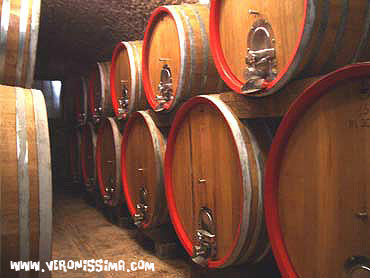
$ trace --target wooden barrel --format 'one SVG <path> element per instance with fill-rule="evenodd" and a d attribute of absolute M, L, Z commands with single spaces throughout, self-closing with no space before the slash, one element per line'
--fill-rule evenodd
<path fill-rule="evenodd" d="M 73 102 L 74 107 L 75 123 L 77 123 L 77 125 L 85 125 L 90 114 L 89 112 L 88 93 L 88 87 L 86 78 L 82 77 L 77 77 L 79 78 L 73 79 L 73 81 L 74 87 L 72 88 L 74 101 Z"/>
<path fill-rule="evenodd" d="M 33 82 L 39 27 L 40 12 L 41 0 L 5 0 L 1 1 L 0 22 L 0 84 L 14 85 L 31 88 Z"/>
<path fill-rule="evenodd" d="M 38 277 L 51 277 L 45 263 L 51 261 L 52 211 L 52 188 L 48 123 L 44 99 L 41 91 L 4 86 L 0 86 L 0 101 L 1 105 L 0 118 L 1 129 L 0 160 L 1 202 L 0 207 L 1 229 L 0 245 L 1 251 L 0 277 L 25 277 L 23 273 L 10 269 L 10 261 L 29 261 L 42 262 L 41 268 L 45 269 L 45 272 L 40 272 Z"/>
<path fill-rule="evenodd" d="M 347 66 L 324 77 L 305 90 L 290 108 L 284 117 L 273 141 L 266 168 L 265 209 L 268 232 L 274 254 L 283 277 L 317 278 L 322 277 L 370 277 L 370 221 L 369 217 L 370 201 L 370 174 L 368 170 L 369 152 L 366 141 L 370 138 L 370 120 L 369 116 L 370 98 L 370 63 Z"/>
<path fill-rule="evenodd" d="M 95 123 L 99 122 L 102 117 L 106 117 L 114 115 L 110 90 L 110 72 L 111 62 L 105 62 L 101 63 L 97 63 L 90 77 L 89 86 L 89 107 L 92 118 Z"/>
<path fill-rule="evenodd" d="M 157 8 L 151 15 L 145 34 L 143 48 L 143 82 L 147 99 L 152 108 L 156 110 L 171 110 L 180 102 L 192 96 L 202 94 L 218 92 L 225 89 L 223 81 L 219 76 L 215 67 L 209 47 L 208 35 L 209 29 L 209 9 L 207 5 L 196 4 L 198 5 L 183 5 L 165 6 Z"/>
<path fill-rule="evenodd" d="M 80 183 L 81 181 L 81 155 L 80 157 L 81 151 L 81 130 L 77 128 L 73 128 L 70 132 L 69 137 L 69 160 L 70 172 L 73 184 L 74 183 Z"/>
<path fill-rule="evenodd" d="M 276 92 L 292 79 L 324 74 L 337 68 L 358 61 L 370 61 L 370 54 L 368 50 L 370 46 L 369 34 L 370 30 L 370 2 L 366 0 L 348 1 L 325 0 L 317 2 L 310 0 L 268 0 L 264 1 L 234 0 L 213 0 L 211 4 L 210 25 L 210 36 L 212 53 L 219 73 L 231 89 L 237 92 L 254 96 L 265 96 Z"/>
<path fill-rule="evenodd" d="M 81 160 L 81 167 L 82 179 L 87 191 L 95 191 L 96 186 L 97 182 L 96 175 L 96 135 L 94 127 L 92 123 L 88 123 L 82 128 L 81 137 L 81 150 L 80 154 Z"/>
<path fill-rule="evenodd" d="M 228 266 L 247 262 L 252 263 L 260 261 L 268 252 L 269 248 L 263 217 L 263 187 L 264 165 L 272 135 L 263 121 L 246 121 L 242 123 L 225 103 L 214 96 L 198 96 L 185 103 L 177 112 L 168 137 L 165 159 L 165 172 L 166 192 L 168 207 L 172 222 L 181 242 L 196 263 L 203 264 L 211 268 L 223 268 Z"/>
<path fill-rule="evenodd" d="M 131 42 L 122 42 L 118 43 L 113 53 L 110 76 L 110 86 L 112 98 L 112 102 L 115 114 L 118 119 L 125 119 L 132 113 L 139 110 L 144 110 L 150 107 L 144 94 L 142 82 L 142 66 L 141 62 L 142 54 L 142 41 L 133 41 Z"/>
<path fill-rule="evenodd" d="M 97 136 L 96 157 L 96 163 L 99 187 L 104 202 L 109 206 L 113 207 L 117 206 L 122 199 L 121 182 L 121 134 L 118 126 L 113 118 L 106 118 L 101 121 Z"/>
<path fill-rule="evenodd" d="M 167 133 L 168 128 L 161 127 L 161 123 L 154 113 L 147 111 L 140 111 L 131 115 L 126 125 L 123 135 L 121 150 L 122 179 L 124 192 L 127 205 L 136 225 L 143 229 L 150 229 L 169 222 L 167 207 L 165 197 L 164 185 L 163 164 Z"/>

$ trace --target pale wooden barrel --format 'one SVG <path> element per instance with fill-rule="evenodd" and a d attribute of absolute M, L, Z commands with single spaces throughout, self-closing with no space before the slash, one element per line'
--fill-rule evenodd
<path fill-rule="evenodd" d="M 165 147 L 168 128 L 161 125 L 161 121 L 156 114 L 149 111 L 139 111 L 131 115 L 125 126 L 122 141 L 121 151 L 122 179 L 124 192 L 127 205 L 135 224 L 142 229 L 151 229 L 169 222 L 168 213 L 165 197 L 163 168 Z"/>
<path fill-rule="evenodd" d="M 272 136 L 269 129 L 263 120 L 253 121 L 240 121 L 226 104 L 214 96 L 197 96 L 186 102 L 177 112 L 168 137 L 165 159 L 165 176 L 167 203 L 172 222 L 181 242 L 196 263 L 202 264 L 210 268 L 220 268 L 243 263 L 254 263 L 260 261 L 270 250 L 264 223 L 263 204 L 263 191 L 264 163 Z M 207 242 L 212 244 L 210 249 L 204 249 Z M 206 238 L 204 242 L 199 238 Z"/>
<path fill-rule="evenodd" d="M 132 41 L 130 42 L 122 42 L 118 43 L 113 53 L 112 60 L 110 78 L 110 86 L 112 98 L 112 102 L 115 114 L 118 119 L 125 119 L 133 112 L 149 108 L 144 91 L 142 81 L 142 41 Z"/>
<path fill-rule="evenodd" d="M 33 81 L 38 37 L 41 0 L 1 0 L 0 23 L 0 84 L 13 85 L 31 88 Z"/>
<path fill-rule="evenodd" d="M 362 278 L 370 276 L 370 221 L 369 217 L 370 201 L 370 173 L 367 166 L 370 158 L 367 143 L 370 137 L 370 121 L 369 117 L 370 97 L 370 63 L 347 66 L 326 76 L 316 82 L 302 93 L 290 108 L 283 119 L 272 144 L 266 169 L 265 208 L 267 228 L 275 257 L 283 277 L 319 278 L 324 277 Z"/>
<path fill-rule="evenodd" d="M 87 191 L 95 191 L 97 183 L 96 166 L 96 134 L 95 129 L 91 122 L 82 127 L 81 138 L 81 150 L 80 154 L 81 160 L 81 167 L 82 179 Z"/>
<path fill-rule="evenodd" d="M 209 9 L 207 5 L 195 4 L 197 5 L 183 5 L 165 6 L 157 8 L 152 14 L 145 32 L 143 48 L 143 82 L 147 99 L 152 108 L 156 110 L 171 110 L 181 102 L 195 95 L 219 92 L 226 89 L 222 80 L 217 73 L 210 50 L 208 38 L 209 26 Z"/>
<path fill-rule="evenodd" d="M 114 116 L 111 96 L 110 89 L 110 72 L 111 62 L 98 62 L 95 66 L 93 71 L 90 77 L 89 86 L 89 107 L 92 118 L 94 122 L 98 123 L 102 117 Z"/>
<path fill-rule="evenodd" d="M 121 168 L 121 132 L 118 125 L 113 118 L 104 118 L 101 122 L 98 130 L 96 152 L 96 163 L 98 180 L 100 192 L 105 204 L 109 206 L 114 207 L 120 203 L 122 199 Z"/>
<path fill-rule="evenodd" d="M 0 207 L 1 229 L 0 245 L 1 253 L 1 277 L 26 277 L 27 273 L 10 270 L 10 261 L 42 261 L 41 268 L 45 269 L 45 272 L 39 272 L 37 277 L 51 277 L 45 263 L 51 261 L 52 223 L 52 187 L 50 157 L 49 135 L 46 109 L 43 96 L 40 91 L 24 89 L 14 87 L 0 86 L 0 101 L 1 105 L 0 118 L 1 127 L 0 132 L 0 162 L 1 200 Z"/>
<path fill-rule="evenodd" d="M 268 0 L 264 1 L 236 0 L 214 0 L 211 2 L 210 31 L 211 48 L 217 68 L 223 78 L 230 88 L 237 92 L 257 96 L 265 96 L 276 92 L 293 79 L 324 74 L 342 66 L 352 63 L 370 60 L 370 42 L 369 38 L 370 30 L 370 4 L 368 0 L 347 1 L 325 0 L 321 1 L 305 0 Z"/>

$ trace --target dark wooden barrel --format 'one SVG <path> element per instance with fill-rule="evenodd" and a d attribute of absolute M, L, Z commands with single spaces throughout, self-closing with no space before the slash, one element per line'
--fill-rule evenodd
<path fill-rule="evenodd" d="M 122 199 L 121 170 L 121 134 L 117 124 L 113 118 L 106 118 L 102 120 L 98 130 L 96 152 L 96 163 L 99 187 L 104 202 L 109 206 L 113 207 L 117 206 Z"/>
<path fill-rule="evenodd" d="M 0 84 L 14 85 L 29 88 L 31 88 L 33 82 L 39 27 L 40 12 L 41 0 L 5 0 L 1 1 L 0 22 Z"/>
<path fill-rule="evenodd" d="M 96 174 L 96 133 L 93 125 L 89 121 L 89 123 L 85 125 L 82 129 L 81 136 L 81 150 L 80 154 L 81 160 L 81 167 L 82 179 L 87 191 L 95 191 L 97 183 Z"/>
<path fill-rule="evenodd" d="M 121 147 L 122 173 L 123 188 L 127 205 L 136 225 L 143 229 L 150 229 L 169 222 L 167 207 L 165 197 L 163 167 L 167 133 L 168 128 L 161 126 L 161 121 L 158 119 L 156 114 L 149 111 L 139 111 L 131 115 L 125 126 Z"/>
<path fill-rule="evenodd" d="M 219 92 L 225 89 L 223 81 L 219 76 L 215 67 L 209 46 L 208 36 L 209 30 L 209 9 L 207 5 L 195 4 L 197 5 L 183 5 L 165 6 L 157 8 L 152 14 L 145 32 L 143 48 L 143 82 L 147 99 L 152 108 L 156 110 L 171 110 L 182 101 L 195 95 Z"/>
<path fill-rule="evenodd" d="M 338 70 L 324 77 L 305 90 L 290 108 L 284 117 L 273 141 L 266 168 L 265 211 L 267 227 L 274 254 L 283 277 L 317 278 L 322 277 L 370 277 L 370 221 L 369 217 L 370 201 L 370 192 L 368 164 L 369 158 L 367 143 L 370 137 L 370 120 L 369 116 L 370 98 L 370 63 L 352 65 Z"/>
<path fill-rule="evenodd" d="M 130 42 L 122 42 L 118 43 L 113 53 L 112 60 L 110 78 L 110 86 L 112 98 L 112 102 L 115 114 L 118 119 L 125 119 L 133 112 L 149 108 L 149 105 L 146 99 L 142 83 L 142 66 L 141 62 L 142 58 L 142 41 L 132 41 Z"/>
<path fill-rule="evenodd" d="M 89 107 L 92 119 L 96 123 L 100 121 L 102 117 L 114 116 L 114 115 L 110 90 L 110 72 L 111 62 L 104 62 L 96 64 L 92 73 L 90 77 L 89 86 Z"/>
<path fill-rule="evenodd" d="M 69 162 L 71 178 L 73 183 L 80 183 L 81 181 L 81 130 L 78 128 L 74 128 L 70 130 L 69 135 Z"/>
<path fill-rule="evenodd" d="M 210 268 L 222 268 L 232 265 L 244 263 L 252 263 L 260 261 L 269 251 L 269 245 L 265 228 L 263 210 L 263 189 L 264 163 L 272 136 L 270 130 L 263 120 L 247 121 L 241 122 L 226 104 L 214 96 L 197 96 L 186 102 L 177 112 L 168 137 L 165 159 L 165 172 L 166 192 L 168 207 L 172 222 L 181 242 L 196 263 L 202 264 Z"/>
<path fill-rule="evenodd" d="M 45 272 L 40 272 L 38 277 L 51 277 L 45 263 L 51 261 L 52 223 L 52 187 L 50 157 L 49 135 L 46 108 L 42 93 L 38 91 L 4 86 L 0 86 L 0 101 L 1 105 L 0 118 L 1 127 L 0 162 L 1 200 L 0 207 L 1 229 L 0 247 L 1 251 L 0 277 L 25 277 L 23 272 L 17 272 L 10 269 L 10 261 L 29 261 L 42 262 L 41 268 L 45 269 Z"/>
<path fill-rule="evenodd" d="M 78 77 L 76 78 L 72 78 L 70 82 L 71 82 L 71 86 L 65 86 L 69 91 L 64 93 L 66 94 L 64 98 L 67 102 L 69 97 L 74 100 L 66 104 L 72 103 L 73 107 L 73 113 L 74 117 L 73 121 L 75 125 L 85 125 L 90 114 L 89 112 L 88 93 L 88 88 L 86 78 L 82 77 Z M 67 109 L 66 112 L 70 112 Z"/>
<path fill-rule="evenodd" d="M 324 74 L 337 68 L 351 63 L 370 60 L 370 42 L 369 38 L 370 26 L 370 2 L 366 0 L 348 1 L 322 0 L 324 1 L 302 0 L 293 1 L 285 0 L 251 1 L 246 0 L 211 0 L 210 27 L 210 37 L 212 53 L 218 70 L 229 87 L 236 92 L 257 96 L 265 96 L 276 92 L 293 79 Z"/>

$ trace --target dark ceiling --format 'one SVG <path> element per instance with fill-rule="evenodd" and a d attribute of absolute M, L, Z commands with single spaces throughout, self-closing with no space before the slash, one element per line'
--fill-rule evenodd
<path fill-rule="evenodd" d="M 63 79 L 70 75 L 79 75 L 87 73 L 91 64 L 97 61 L 103 61 L 110 60 L 112 52 L 116 43 L 123 40 L 128 41 L 142 39 L 144 34 L 145 27 L 152 10 L 161 5 L 188 3 L 197 3 L 197 0 L 170 1 L 166 0 L 119 0 L 42 0 L 39 36 L 35 79 Z"/>

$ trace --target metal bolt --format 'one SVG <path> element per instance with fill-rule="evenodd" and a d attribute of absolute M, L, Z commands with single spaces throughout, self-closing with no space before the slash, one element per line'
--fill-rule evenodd
<path fill-rule="evenodd" d="M 361 212 L 356 213 L 356 216 L 362 220 L 367 220 L 368 218 L 368 212 L 366 208 L 364 211 L 359 211 Z"/>
<path fill-rule="evenodd" d="M 259 15 L 260 13 L 256 10 L 249 9 L 249 11 L 248 9 L 249 14 Z"/>
<path fill-rule="evenodd" d="M 198 182 L 201 183 L 206 183 L 207 180 L 205 179 L 199 179 Z"/>

